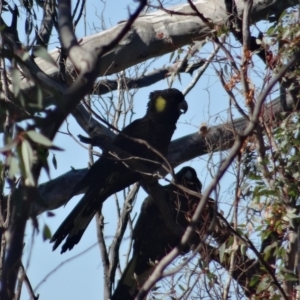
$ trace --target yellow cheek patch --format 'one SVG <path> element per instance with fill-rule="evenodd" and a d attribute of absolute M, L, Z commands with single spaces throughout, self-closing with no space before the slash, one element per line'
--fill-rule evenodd
<path fill-rule="evenodd" d="M 165 99 L 163 97 L 159 96 L 156 100 L 155 105 L 155 107 L 158 112 L 160 112 L 164 111 L 165 108 L 167 103 Z"/>

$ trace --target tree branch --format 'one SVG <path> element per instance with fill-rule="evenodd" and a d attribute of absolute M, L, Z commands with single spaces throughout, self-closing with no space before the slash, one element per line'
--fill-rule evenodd
<path fill-rule="evenodd" d="M 195 14 L 188 3 L 171 8 L 176 12 L 182 12 L 184 15 L 170 14 L 162 11 L 152 12 L 141 16 L 137 19 L 135 24 L 121 42 L 115 43 L 115 48 L 108 52 L 99 59 L 99 64 L 97 67 L 97 77 L 100 76 L 113 74 L 144 61 L 173 51 L 180 47 L 193 43 L 194 40 L 202 40 L 211 35 L 211 29 L 202 21 Z M 280 2 L 280 9 L 277 1 L 273 1 L 263 2 L 259 0 L 254 0 L 251 15 L 251 21 L 254 23 L 258 21 L 266 19 L 272 14 L 279 15 L 286 7 L 291 7 L 298 4 L 298 0 L 293 0 Z M 199 1 L 195 1 L 194 4 L 198 11 L 202 13 L 206 19 L 210 19 L 214 25 L 223 25 L 229 20 L 224 1 L 218 0 L 212 0 L 207 2 Z M 122 30 L 124 23 L 120 23 L 113 28 L 97 34 L 82 38 L 80 45 L 83 50 L 92 52 L 103 47 L 112 41 Z M 44 72 L 50 77 L 55 79 L 59 78 L 59 69 L 37 57 L 35 61 Z M 67 81 L 73 83 L 73 78 L 77 77 L 76 69 L 69 59 L 66 66 L 70 71 Z M 28 93 L 34 87 L 25 80 L 21 80 L 21 88 L 24 93 Z M 244 7 L 244 1 L 236 1 L 238 17 L 241 18 Z M 60 53 L 58 49 L 49 52 L 54 61 L 58 61 Z"/>

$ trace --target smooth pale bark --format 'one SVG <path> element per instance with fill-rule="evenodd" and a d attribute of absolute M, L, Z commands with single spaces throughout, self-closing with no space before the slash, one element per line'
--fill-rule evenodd
<path fill-rule="evenodd" d="M 190 7 L 188 3 L 168 8 L 170 12 L 158 11 L 142 15 L 136 20 L 130 31 L 122 41 L 111 51 L 102 57 L 98 73 L 101 76 L 113 74 L 147 60 L 173 51 L 185 45 L 191 44 L 196 40 L 204 40 L 212 34 L 217 26 L 225 25 L 228 18 L 224 0 L 199 0 L 194 3 L 200 13 L 208 22 L 202 21 Z M 255 23 L 262 20 L 266 20 L 273 15 L 280 15 L 284 9 L 298 4 L 297 0 L 282 1 L 276 0 L 254 0 L 251 15 L 251 22 Z M 119 24 L 107 30 L 91 36 L 80 38 L 80 45 L 84 50 L 91 51 L 108 44 L 112 39 L 118 35 L 125 23 L 121 21 Z M 59 71 L 57 67 L 38 57 L 35 61 L 39 68 L 54 80 L 59 79 Z M 21 82 L 21 87 L 27 94 L 34 87 L 34 83 L 24 79 Z M 70 61 L 66 61 L 69 74 L 68 81 L 73 81 L 72 76 L 76 76 L 76 71 Z M 239 17 L 243 15 L 244 1 L 240 0 L 235 0 Z M 54 49 L 50 54 L 54 61 L 58 61 L 60 49 Z M 31 97 L 35 97 L 37 93 L 30 93 Z M 179 15 L 175 13 L 185 14 Z"/>

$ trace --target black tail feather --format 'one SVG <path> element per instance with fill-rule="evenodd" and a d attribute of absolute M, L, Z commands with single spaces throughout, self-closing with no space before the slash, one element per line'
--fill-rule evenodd
<path fill-rule="evenodd" d="M 99 208 L 99 207 L 95 205 L 94 197 L 94 193 L 88 192 L 85 195 L 68 216 L 53 235 L 50 242 L 55 244 L 53 246 L 53 251 L 60 245 L 62 241 L 66 238 L 66 240 L 62 247 L 61 252 L 62 253 L 72 249 L 80 240 L 83 234 L 86 229 Z M 100 203 L 99 198 L 97 203 Z"/>

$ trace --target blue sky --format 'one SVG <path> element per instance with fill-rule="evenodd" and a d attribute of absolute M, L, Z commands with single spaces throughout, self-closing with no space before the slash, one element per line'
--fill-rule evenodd
<path fill-rule="evenodd" d="M 96 243 L 96 227 L 94 219 L 80 242 L 73 250 L 62 255 L 58 251 L 52 252 L 52 246 L 48 241 L 43 242 L 41 234 L 32 236 L 32 223 L 28 222 L 25 241 L 23 264 L 28 267 L 27 272 L 30 281 L 34 289 L 48 273 L 58 266 L 62 265 L 53 275 L 48 277 L 40 286 L 36 292 L 40 295 L 40 300 L 84 299 L 95 300 L 102 299 L 103 292 L 103 273 L 99 248 L 97 245 L 84 254 L 80 255 L 74 259 L 70 260 Z M 180 118 L 173 139 L 195 132 L 203 122 L 210 126 L 222 123 L 228 119 L 228 96 L 221 86 L 214 70 L 210 68 L 202 77 L 195 87 L 186 97 L 189 107 L 188 112 Z M 52 179 L 70 170 L 71 167 L 78 168 L 86 167 L 88 162 L 88 152 L 81 147 L 69 136 L 60 133 L 56 136 L 54 144 L 64 148 L 64 152 L 55 152 L 58 166 L 56 171 L 50 161 Z M 107 28 L 114 25 L 119 21 L 127 19 L 127 1 L 114 1 L 107 1 L 103 14 Z M 55 216 L 50 218 L 45 213 L 38 218 L 41 230 L 46 223 L 53 233 L 81 197 L 75 197 L 65 206 L 55 211 Z M 87 34 L 91 34 L 101 30 L 103 25 L 99 19 L 105 4 L 101 1 L 89 1 L 87 11 Z M 149 93 L 156 89 L 164 89 L 168 87 L 167 79 L 154 85 L 142 89 L 135 95 L 134 118 L 138 118 L 144 115 Z M 105 220 L 109 225 L 106 234 L 108 243 L 113 235 L 117 222 L 117 217 L 113 199 L 107 199 L 103 209 Z M 185 164 L 196 168 L 198 175 L 204 186 L 209 182 L 210 177 L 207 165 L 208 156 L 204 156 Z M 230 185 L 234 182 L 234 177 L 229 173 L 222 181 L 223 185 L 220 196 L 221 202 L 230 199 L 230 195 L 226 194 Z M 193 77 L 183 74 L 180 83 L 177 78 L 173 87 L 184 90 Z M 74 136 L 85 134 L 72 118 L 68 117 L 69 129 Z M 155 62 L 149 70 L 169 64 L 170 53 Z M 133 213 L 138 212 L 141 204 L 146 195 L 142 190 L 139 194 Z M 200 55 L 203 59 L 208 57 L 211 50 L 210 46 L 205 46 Z M 84 27 L 82 21 L 76 31 L 78 39 L 84 35 Z M 57 37 L 53 36 L 50 50 L 58 46 Z M 120 255 L 126 254 L 127 249 L 127 243 L 124 242 Z M 24 288 L 21 300 L 30 299 Z M 47 176 L 43 172 L 40 182 L 44 182 L 48 180 Z M 217 163 L 220 155 L 216 153 L 213 160 Z M 59 131 L 66 132 L 66 122 Z M 237 113 L 235 117 L 239 117 Z"/>

